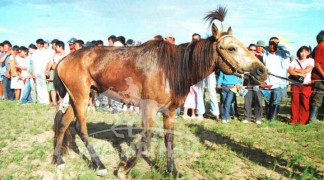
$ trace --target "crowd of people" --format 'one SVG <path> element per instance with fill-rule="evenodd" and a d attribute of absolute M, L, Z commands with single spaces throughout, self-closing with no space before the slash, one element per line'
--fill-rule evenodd
<path fill-rule="evenodd" d="M 228 75 L 221 72 L 218 75 L 212 74 L 202 81 L 190 87 L 190 91 L 184 105 L 184 119 L 194 119 L 203 120 L 202 114 L 206 112 L 204 107 L 201 115 L 200 113 L 201 105 L 203 102 L 204 87 L 208 78 L 207 84 L 210 98 L 211 115 L 218 119 L 220 114 L 221 123 L 229 123 L 231 119 L 231 112 L 234 117 L 238 116 L 236 96 L 241 95 L 244 97 L 244 114 L 243 123 L 249 123 L 252 119 L 252 110 L 254 110 L 254 119 L 257 124 L 261 124 L 263 115 L 270 121 L 274 121 L 278 119 L 278 113 L 283 97 L 287 97 L 287 89 L 290 84 L 291 100 L 291 105 L 290 124 L 306 124 L 310 122 L 316 123 L 320 121 L 317 118 L 319 108 L 323 106 L 324 88 L 324 31 L 321 31 L 316 38 L 318 44 L 313 51 L 310 47 L 305 46 L 299 47 L 295 57 L 293 49 L 289 44 L 279 40 L 277 37 L 270 37 L 268 47 L 266 47 L 265 42 L 260 40 L 255 44 L 253 43 L 248 46 L 248 50 L 260 60 L 266 67 L 270 73 L 268 77 L 264 83 L 260 85 L 251 79 L 245 79 L 232 75 Z M 220 108 L 218 105 L 216 95 L 217 88 L 220 92 Z M 192 41 L 200 40 L 200 35 L 192 34 Z M 191 117 L 188 114 L 188 109 L 192 109 Z M 297 81 L 296 78 L 302 78 L 302 81 Z M 263 108 L 263 98 L 265 106 Z"/>
<path fill-rule="evenodd" d="M 261 124 L 263 115 L 269 120 L 273 121 L 278 119 L 277 115 L 282 98 L 287 95 L 287 87 L 291 84 L 291 109 L 290 124 L 305 124 L 309 122 L 318 122 L 317 118 L 318 110 L 323 105 L 324 87 L 324 31 L 321 31 L 316 37 L 318 44 L 313 51 L 310 47 L 304 46 L 300 47 L 297 52 L 295 59 L 293 50 L 290 45 L 280 40 L 276 37 L 271 37 L 267 48 L 264 41 L 260 40 L 255 44 L 250 44 L 247 49 L 260 60 L 267 68 L 270 74 L 264 83 L 260 85 L 252 80 L 232 75 L 228 75 L 222 72 L 213 73 L 198 83 L 190 87 L 190 91 L 185 101 L 183 115 L 183 119 L 194 119 L 203 120 L 205 112 L 205 89 L 208 89 L 210 101 L 210 114 L 223 123 L 229 123 L 231 119 L 231 112 L 234 116 L 238 116 L 236 96 L 240 95 L 244 97 L 244 116 L 243 123 L 249 123 L 254 119 L 257 124 Z M 38 39 L 35 45 L 30 43 L 29 47 L 13 45 L 7 40 L 0 44 L 0 62 L 1 66 L 0 73 L 0 98 L 7 100 L 15 100 L 24 105 L 30 103 L 50 104 L 51 106 L 55 106 L 60 103 L 68 105 L 68 95 L 62 100 L 58 95 L 54 87 L 53 81 L 54 77 L 54 71 L 59 61 L 63 59 L 68 54 L 65 48 L 65 43 L 57 39 L 51 41 Z M 110 99 L 104 94 L 99 94 L 93 91 L 89 101 L 89 109 L 112 110 L 113 113 L 117 113 L 123 110 L 131 109 L 138 112 L 139 110 L 134 107 Z M 104 46 L 103 40 L 85 42 L 72 37 L 67 43 L 69 46 L 69 54 L 84 47 L 93 46 Z M 126 40 L 124 36 L 117 36 L 112 35 L 107 38 L 108 46 L 122 47 L 140 45 L 140 43 L 130 39 Z M 175 39 L 172 34 L 168 34 L 164 39 L 161 35 L 154 36 L 154 40 L 163 40 L 175 45 Z M 192 41 L 199 41 L 201 37 L 198 33 L 192 34 Z M 220 91 L 220 108 L 217 98 L 217 90 Z M 296 81 L 293 77 L 301 79 L 303 81 Z M 191 117 L 187 112 L 191 108 Z M 293 80 L 287 81 L 288 76 Z M 254 118 L 251 111 L 254 110 Z M 265 107 L 262 102 L 264 98 Z M 177 112 L 180 114 L 180 107 Z"/>

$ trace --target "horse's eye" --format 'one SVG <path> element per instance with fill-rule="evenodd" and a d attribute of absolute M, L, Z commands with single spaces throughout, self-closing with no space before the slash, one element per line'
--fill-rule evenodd
<path fill-rule="evenodd" d="M 236 50 L 234 47 L 230 47 L 229 46 L 228 51 L 232 52 Z"/>

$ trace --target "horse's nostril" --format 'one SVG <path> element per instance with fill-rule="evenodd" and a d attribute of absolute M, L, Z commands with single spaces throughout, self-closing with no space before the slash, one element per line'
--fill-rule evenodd
<path fill-rule="evenodd" d="M 262 68 L 257 68 L 257 74 L 259 75 L 263 75 L 264 73 L 264 69 Z"/>

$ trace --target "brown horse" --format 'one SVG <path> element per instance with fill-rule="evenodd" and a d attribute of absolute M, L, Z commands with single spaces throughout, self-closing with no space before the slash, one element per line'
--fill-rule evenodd
<path fill-rule="evenodd" d="M 107 171 L 92 147 L 89 143 L 86 121 L 90 89 L 94 89 L 106 93 L 123 102 L 139 106 L 142 113 L 143 136 L 140 147 L 145 147 L 149 145 L 155 117 L 158 111 L 163 114 L 164 132 L 167 160 L 167 170 L 176 176 L 177 172 L 174 161 L 173 148 L 175 117 L 177 107 L 181 106 L 189 91 L 189 86 L 198 82 L 219 67 L 224 73 L 240 75 L 246 72 L 257 81 L 262 82 L 267 78 L 267 71 L 264 65 L 247 50 L 244 45 L 233 37 L 231 28 L 226 32 L 220 32 L 216 26 L 212 23 L 212 36 L 204 40 L 177 46 L 161 41 L 149 41 L 139 47 L 121 48 L 99 47 L 81 49 L 71 54 L 58 64 L 54 80 L 55 86 L 60 96 L 64 97 L 67 92 L 70 96 L 70 105 L 64 113 L 60 111 L 56 113 L 55 122 L 54 152 L 53 161 L 59 168 L 65 166 L 62 155 L 68 143 L 65 138 L 68 133 L 68 128 L 72 120 L 76 117 L 77 125 L 76 130 L 89 152 L 94 166 L 98 171 L 99 175 L 104 175 Z M 145 148 L 139 148 L 134 156 L 127 161 L 124 165 L 119 167 L 118 175 L 123 178 L 134 166 Z"/>

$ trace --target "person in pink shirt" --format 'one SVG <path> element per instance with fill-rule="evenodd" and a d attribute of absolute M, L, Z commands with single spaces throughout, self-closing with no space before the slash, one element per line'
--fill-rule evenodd
<path fill-rule="evenodd" d="M 314 66 L 314 59 L 310 58 L 309 58 L 311 50 L 310 48 L 306 46 L 301 46 L 297 52 L 297 56 L 298 58 L 293 60 L 290 64 L 288 71 L 289 75 L 294 75 L 303 76 L 305 81 L 301 84 L 292 83 L 291 88 L 292 98 L 290 123 L 295 124 L 299 123 L 303 125 L 307 123 L 309 116 L 310 110 L 309 103 L 312 92 L 311 79 L 311 73 Z"/>

